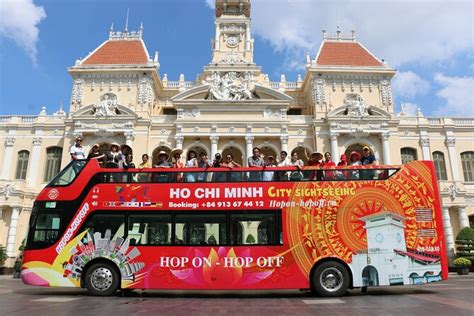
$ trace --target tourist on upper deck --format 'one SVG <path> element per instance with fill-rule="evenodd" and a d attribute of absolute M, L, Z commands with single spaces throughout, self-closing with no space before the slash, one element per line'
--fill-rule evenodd
<path fill-rule="evenodd" d="M 362 165 L 360 160 L 361 156 L 359 152 L 357 151 L 352 151 L 350 154 L 350 156 L 348 165 L 351 166 L 360 166 Z M 354 170 L 353 172 L 352 170 L 352 174 L 351 178 L 354 179 L 359 179 L 359 172 L 358 170 Z"/>
<path fill-rule="evenodd" d="M 361 159 L 361 163 L 363 166 L 367 166 L 372 165 L 372 166 L 377 165 L 377 162 L 375 156 L 372 152 L 370 148 L 368 146 L 364 146 L 363 149 L 363 156 Z M 373 179 L 375 174 L 374 170 L 365 170 L 361 171 L 361 179 Z"/>
<path fill-rule="evenodd" d="M 109 168 L 115 168 L 122 167 L 122 164 L 119 163 L 122 162 L 122 155 L 119 149 L 121 149 L 120 148 L 119 144 L 114 142 L 115 143 L 111 143 L 110 147 L 110 151 L 106 153 L 106 167 Z"/>
<path fill-rule="evenodd" d="M 241 165 L 233 160 L 233 155 L 231 153 L 227 153 L 225 161 L 221 164 L 221 167 L 226 167 L 232 169 L 236 167 L 241 167 Z"/>
<path fill-rule="evenodd" d="M 87 157 L 88 160 L 93 159 L 99 160 L 98 161 L 99 163 L 102 167 L 103 161 L 103 157 L 104 159 L 105 155 L 99 151 L 100 147 L 97 143 L 93 145 Z"/>
<path fill-rule="evenodd" d="M 139 169 L 147 168 L 151 168 L 152 166 L 152 165 L 149 159 L 149 155 L 145 153 L 145 154 L 142 155 L 142 161 L 138 166 Z"/>
<path fill-rule="evenodd" d="M 75 143 L 72 147 L 71 145 L 70 151 L 71 159 L 73 160 L 82 159 L 86 159 L 84 149 L 81 144 L 83 140 L 83 138 L 81 137 L 76 137 L 75 142 Z"/>
<path fill-rule="evenodd" d="M 339 179 L 349 179 L 350 172 L 346 170 L 347 171 L 336 171 L 336 178 Z M 348 165 L 347 162 L 346 156 L 347 155 L 343 154 L 340 156 L 340 160 L 337 165 L 339 167 L 343 167 Z"/>
<path fill-rule="evenodd" d="M 300 172 L 301 169 L 304 165 L 303 161 L 300 159 L 299 158 L 298 154 L 296 151 L 292 153 L 292 154 L 290 162 L 290 166 L 295 166 L 299 169 L 298 171 L 294 171 L 290 173 L 290 180 L 295 180 L 297 181 L 302 179 L 303 177 L 303 175 L 301 171 Z"/>
<path fill-rule="evenodd" d="M 212 162 L 209 160 L 207 155 L 205 152 L 201 152 L 199 155 L 198 166 L 200 168 L 206 169 L 212 166 Z M 206 173 L 204 172 L 200 172 L 197 177 L 197 181 L 201 182 L 206 181 Z"/>
<path fill-rule="evenodd" d="M 181 158 L 181 156 L 183 152 L 183 150 L 179 148 L 176 148 L 171 151 L 171 156 L 173 160 L 174 157 L 174 161 L 172 164 L 173 168 L 183 168 L 185 167 L 185 163 Z"/>
<path fill-rule="evenodd" d="M 196 151 L 192 150 L 190 150 L 187 154 L 187 160 L 185 164 L 185 167 L 190 168 L 197 168 L 198 166 L 198 162 L 197 155 Z M 189 173 L 189 172 L 185 174 L 186 181 L 189 182 L 195 182 L 196 180 L 196 174 L 194 173 Z"/>
<path fill-rule="evenodd" d="M 130 154 L 128 154 L 125 158 L 123 166 L 124 169 L 126 170 L 130 168 L 135 168 L 135 164 L 133 162 L 133 156 Z"/>
<path fill-rule="evenodd" d="M 318 152 L 312 152 L 309 158 L 305 147 L 304 153 L 306 158 L 308 162 L 308 166 L 321 167 L 325 164 L 322 160 L 324 155 Z M 309 180 L 314 180 L 315 178 L 319 181 L 323 181 L 323 171 L 319 170 L 315 171 L 311 171 L 309 175 Z"/>
<path fill-rule="evenodd" d="M 221 166 L 223 162 L 222 157 L 220 153 L 216 153 L 214 159 L 212 163 L 212 167 L 217 168 L 221 167 Z"/>
<path fill-rule="evenodd" d="M 251 167 L 263 167 L 264 165 L 264 161 L 261 155 L 260 149 L 258 147 L 254 147 L 252 153 L 253 151 L 253 155 L 249 157 L 248 158 L 248 166 Z"/>
<path fill-rule="evenodd" d="M 229 154 L 226 154 L 225 160 L 221 165 L 221 167 L 226 167 L 230 169 L 232 169 L 236 167 L 241 167 L 241 165 L 233 160 L 233 156 L 231 153 L 227 153 Z M 228 172 L 226 173 L 227 177 L 227 181 L 239 181 L 242 179 L 241 174 L 240 172 Z"/>
<path fill-rule="evenodd" d="M 276 165 L 275 161 L 273 156 L 268 156 L 266 160 L 265 158 L 265 168 L 269 168 L 277 166 Z M 264 171 L 263 174 L 263 181 L 272 181 L 274 177 L 274 171 Z"/>
<path fill-rule="evenodd" d="M 158 159 L 157 163 L 152 166 L 155 168 L 169 168 L 171 167 L 171 163 L 169 161 L 169 155 L 164 151 L 160 151 L 158 154 Z"/>
<path fill-rule="evenodd" d="M 328 168 L 335 167 L 336 165 L 334 161 L 332 161 L 332 156 L 330 152 L 326 152 L 324 155 L 325 159 L 324 164 L 324 168 Z M 331 170 L 326 170 L 324 176 L 325 180 L 334 180 L 335 178 L 335 172 Z"/>
<path fill-rule="evenodd" d="M 280 160 L 277 162 L 277 166 L 280 167 L 285 167 L 290 165 L 290 164 L 287 158 L 288 155 L 286 151 L 281 151 L 280 156 Z"/>
<path fill-rule="evenodd" d="M 249 157 L 248 158 L 248 166 L 251 167 L 263 167 L 264 165 L 264 159 L 262 158 L 260 149 L 258 147 L 254 147 L 253 150 L 253 155 Z M 261 179 L 261 172 L 254 171 L 250 171 L 249 173 L 248 171 L 248 180 L 251 181 L 260 181 Z"/>

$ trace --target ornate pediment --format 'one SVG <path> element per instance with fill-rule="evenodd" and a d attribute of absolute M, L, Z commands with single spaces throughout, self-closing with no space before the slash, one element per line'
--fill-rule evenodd
<path fill-rule="evenodd" d="M 118 104 L 117 96 L 113 93 L 104 93 L 100 98 L 97 103 L 81 108 L 72 114 L 73 118 L 81 117 L 99 119 L 103 119 L 112 118 L 117 119 L 128 118 L 132 117 L 136 118 L 137 116 L 134 111 L 124 106 Z"/>
<path fill-rule="evenodd" d="M 359 94 L 353 93 L 348 93 L 344 100 L 344 104 L 334 109 L 327 114 L 328 118 L 336 117 L 341 118 L 356 118 L 356 119 L 380 117 L 381 118 L 390 118 L 391 114 L 382 109 L 372 105 L 368 105 Z"/>
<path fill-rule="evenodd" d="M 216 70 L 208 80 L 210 87 L 209 92 L 206 98 L 212 100 L 234 101 L 254 99 L 259 97 L 252 91 L 252 83 L 253 79 L 250 71 L 245 73 L 232 71 L 221 74 L 219 74 Z"/>

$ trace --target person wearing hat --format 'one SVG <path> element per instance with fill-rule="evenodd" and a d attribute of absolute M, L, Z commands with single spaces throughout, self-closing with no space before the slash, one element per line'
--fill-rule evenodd
<path fill-rule="evenodd" d="M 367 166 L 371 165 L 373 166 L 377 164 L 377 162 L 375 156 L 372 152 L 370 148 L 368 146 L 364 146 L 363 149 L 363 155 L 361 159 L 361 163 L 363 166 Z M 373 179 L 375 174 L 374 170 L 365 170 L 361 171 L 361 179 Z"/>
<path fill-rule="evenodd" d="M 157 163 L 152 166 L 155 168 L 169 168 L 171 167 L 171 163 L 167 160 L 169 160 L 169 156 L 166 151 L 163 151 L 163 150 L 158 153 L 158 159 Z"/>
<path fill-rule="evenodd" d="M 114 168 L 123 167 L 121 166 L 122 158 L 123 160 L 122 155 L 120 151 L 120 146 L 118 143 L 114 142 L 110 144 L 110 150 L 106 155 L 106 167 L 109 168 Z"/>
<path fill-rule="evenodd" d="M 83 138 L 81 137 L 76 137 L 75 142 L 75 143 L 72 147 L 71 145 L 70 151 L 71 159 L 73 160 L 84 159 L 86 158 L 84 149 L 81 144 L 82 144 Z"/>
<path fill-rule="evenodd" d="M 352 151 L 350 154 L 349 162 L 348 165 L 351 166 L 361 166 L 361 160 L 360 162 L 361 157 L 360 153 L 357 151 Z M 359 170 L 353 170 L 352 173 L 351 178 L 354 179 L 359 179 Z"/>
<path fill-rule="evenodd" d="M 87 157 L 88 160 L 93 159 L 99 160 L 99 164 L 102 165 L 103 163 L 103 159 L 105 156 L 104 154 L 100 153 L 100 147 L 97 143 L 93 145 Z"/>
<path fill-rule="evenodd" d="M 304 153 L 306 158 L 308 162 L 308 166 L 324 167 L 324 163 L 322 160 L 324 155 L 318 152 L 312 152 L 310 156 L 309 157 L 306 149 L 305 147 Z M 323 173 L 321 170 L 315 171 L 317 172 L 312 171 L 309 176 L 309 180 L 313 180 L 317 179 L 318 181 L 322 181 L 323 179 Z"/>
<path fill-rule="evenodd" d="M 184 162 L 181 158 L 181 156 L 183 152 L 183 150 L 179 148 L 176 148 L 171 151 L 171 158 L 174 159 L 173 165 L 172 163 L 173 168 L 183 168 L 185 167 L 185 163 Z"/>
<path fill-rule="evenodd" d="M 221 167 L 221 166 L 223 162 L 222 157 L 220 153 L 216 153 L 214 159 L 212 163 L 212 167 L 217 168 Z"/>

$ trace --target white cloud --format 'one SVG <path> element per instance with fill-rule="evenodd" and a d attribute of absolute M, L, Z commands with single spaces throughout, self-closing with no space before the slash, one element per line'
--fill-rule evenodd
<path fill-rule="evenodd" d="M 215 0 L 205 0 L 206 4 L 211 8 L 214 9 L 215 7 Z"/>
<path fill-rule="evenodd" d="M 338 24 L 346 34 L 353 28 L 357 31 L 356 36 L 367 48 L 394 67 L 411 62 L 427 63 L 446 60 L 456 53 L 473 49 L 472 28 L 474 2 L 467 0 L 444 1 L 420 0 L 409 1 L 404 0 L 369 1 L 353 0 L 339 1 L 291 0 L 253 0 L 252 5 L 253 33 L 270 41 L 275 50 L 288 50 L 288 59 L 300 58 L 300 63 L 304 64 L 304 55 L 307 50 L 314 56 L 321 42 L 321 29 L 327 29 L 329 33 L 334 33 Z M 206 0 L 212 8 L 214 1 Z M 300 52 L 295 56 L 294 48 Z"/>
<path fill-rule="evenodd" d="M 33 0 L 2 0 L 0 7 L 0 35 L 13 40 L 18 45 L 24 49 L 35 65 L 36 64 L 37 44 L 39 37 L 39 32 L 38 25 L 46 16 L 45 9 L 41 6 L 36 6 L 33 2 Z"/>
<path fill-rule="evenodd" d="M 438 109 L 437 114 L 442 115 L 448 115 L 467 116 L 474 117 L 474 77 L 452 77 L 441 74 L 437 74 L 435 77 L 435 82 L 442 86 L 440 90 L 436 94 L 437 96 L 446 100 L 446 104 Z"/>
<path fill-rule="evenodd" d="M 429 83 L 423 79 L 415 73 L 411 71 L 404 72 L 398 72 L 392 81 L 392 88 L 394 93 L 396 97 L 401 98 L 412 99 L 418 95 L 425 95 L 428 91 L 430 87 Z"/>

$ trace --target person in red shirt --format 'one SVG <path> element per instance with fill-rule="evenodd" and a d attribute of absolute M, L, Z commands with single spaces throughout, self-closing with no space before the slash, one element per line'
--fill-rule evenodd
<path fill-rule="evenodd" d="M 328 168 L 335 167 L 336 165 L 332 159 L 331 153 L 330 152 L 326 152 L 324 155 L 325 159 L 324 164 L 323 163 L 324 168 Z M 325 180 L 334 180 L 335 178 L 335 173 L 336 172 L 327 170 L 326 172 L 325 170 Z"/>
<path fill-rule="evenodd" d="M 306 158 L 308 162 L 308 166 L 317 166 L 321 167 L 325 164 L 322 162 L 323 156 L 322 154 L 318 152 L 313 152 L 309 157 L 306 148 L 304 152 Z M 324 180 L 323 179 L 323 172 L 321 171 L 312 171 L 308 178 L 313 181 L 316 177 L 318 181 Z"/>
<path fill-rule="evenodd" d="M 345 154 L 343 154 L 340 156 L 340 160 L 337 165 L 339 167 L 343 167 L 348 165 L 347 163 L 347 159 Z M 340 172 L 337 172 L 336 175 L 337 178 L 347 179 L 351 176 L 350 175 L 349 171 L 344 171 Z"/>

